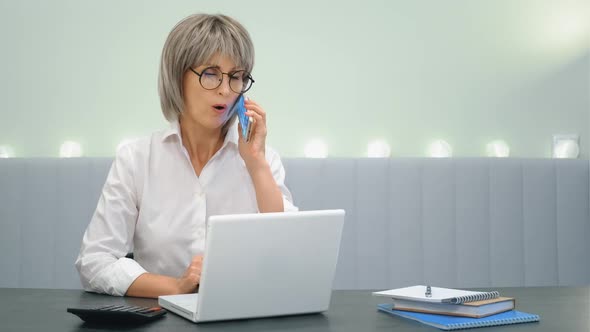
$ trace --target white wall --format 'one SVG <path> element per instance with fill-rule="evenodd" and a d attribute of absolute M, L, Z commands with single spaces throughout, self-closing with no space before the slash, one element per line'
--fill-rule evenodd
<path fill-rule="evenodd" d="M 580 133 L 582 158 L 588 158 L 588 135 L 590 131 L 589 69 L 589 1 L 521 0 L 483 1 L 463 0 L 437 1 L 220 1 L 4 1 L 0 1 L 0 34 L 3 70 L 0 80 L 2 105 L 0 109 L 0 145 L 10 144 L 19 156 L 56 156 L 63 140 L 81 141 L 88 156 L 113 155 L 116 144 L 126 137 L 144 135 L 166 125 L 159 109 L 156 83 L 159 57 L 166 35 L 179 20 L 193 12 L 226 13 L 240 20 L 249 29 L 256 47 L 255 85 L 250 95 L 261 103 L 269 114 L 269 142 L 285 156 L 302 156 L 305 143 L 311 138 L 324 137 L 331 156 L 363 156 L 368 141 L 382 137 L 391 143 L 394 156 L 423 156 L 430 140 L 444 138 L 453 146 L 456 156 L 482 156 L 488 141 L 500 138 L 508 142 L 515 157 L 550 157 L 553 133 Z"/>

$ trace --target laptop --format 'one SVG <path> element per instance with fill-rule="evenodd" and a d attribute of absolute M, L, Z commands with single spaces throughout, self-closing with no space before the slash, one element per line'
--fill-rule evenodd
<path fill-rule="evenodd" d="M 208 219 L 205 251 L 199 293 L 164 296 L 159 297 L 159 305 L 170 311 L 196 323 L 215 321 L 315 313 L 326 311 L 329 307 L 345 214 L 345 210 L 320 210 L 312 211 L 254 214 L 244 214 L 212 216 Z"/>

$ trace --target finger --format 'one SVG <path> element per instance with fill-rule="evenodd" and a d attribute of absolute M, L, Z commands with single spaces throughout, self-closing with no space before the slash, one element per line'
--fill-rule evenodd
<path fill-rule="evenodd" d="M 260 135 L 266 136 L 267 132 L 265 123 L 259 117 L 258 119 L 254 116 L 253 115 L 252 132 L 252 137 Z"/>
<path fill-rule="evenodd" d="M 247 116 L 251 116 L 255 121 L 254 120 L 254 125 L 259 126 L 262 124 L 266 125 L 265 124 L 265 120 L 263 117 L 263 116 L 258 113 L 251 111 L 247 111 L 246 114 Z"/>
<path fill-rule="evenodd" d="M 199 280 L 201 276 L 201 274 L 191 274 L 188 279 L 188 280 L 192 281 L 190 282 L 192 283 Z"/>
<path fill-rule="evenodd" d="M 259 114 L 264 118 L 266 118 L 266 113 L 263 108 L 256 104 L 251 104 L 253 105 L 247 105 L 245 106 L 247 110 L 255 111 L 255 112 Z"/>
<path fill-rule="evenodd" d="M 195 255 L 192 259 L 191 264 L 194 264 L 202 262 L 203 258 L 203 256 L 201 255 Z"/>
<path fill-rule="evenodd" d="M 191 265 L 192 270 L 193 269 L 200 270 L 202 267 L 202 262 L 195 262 L 195 263 Z"/>
<path fill-rule="evenodd" d="M 191 276 L 196 277 L 200 277 L 201 273 L 202 273 L 201 269 L 196 269 L 191 272 Z"/>
<path fill-rule="evenodd" d="M 260 105 L 257 102 L 252 99 L 251 99 L 248 97 L 246 97 L 245 101 L 245 105 L 247 104 L 256 105 Z"/>

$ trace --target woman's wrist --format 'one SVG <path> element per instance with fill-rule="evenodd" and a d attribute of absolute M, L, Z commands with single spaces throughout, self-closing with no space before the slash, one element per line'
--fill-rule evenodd
<path fill-rule="evenodd" d="M 175 281 L 173 288 L 174 292 L 175 295 L 182 294 L 184 293 L 182 287 L 182 278 L 176 278 Z"/>
<path fill-rule="evenodd" d="M 253 160 L 246 164 L 247 169 L 253 181 L 256 182 L 257 179 L 271 172 L 270 170 L 270 166 L 266 160 L 266 159 L 263 158 L 259 159 Z"/>
<path fill-rule="evenodd" d="M 172 295 L 181 294 L 180 280 L 173 277 L 148 273 L 145 273 L 141 275 L 131 284 L 126 293 L 127 296 L 140 297 L 156 298 L 161 295 Z"/>

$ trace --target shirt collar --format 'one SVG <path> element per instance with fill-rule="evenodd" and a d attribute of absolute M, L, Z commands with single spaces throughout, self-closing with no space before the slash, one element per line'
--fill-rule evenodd
<path fill-rule="evenodd" d="M 168 129 L 164 131 L 162 138 L 162 141 L 166 140 L 168 137 L 176 135 L 179 139 L 181 138 L 180 133 L 179 123 L 178 120 L 174 120 L 176 121 L 172 121 L 169 123 L 170 125 Z"/>
<path fill-rule="evenodd" d="M 237 147 L 238 143 L 238 135 L 237 116 L 235 116 L 230 119 L 231 123 L 229 127 L 224 140 L 223 147 L 229 143 L 234 143 Z M 170 128 L 164 131 L 162 139 L 163 141 L 172 136 L 176 136 L 181 143 L 183 138 L 181 138 L 179 121 L 175 119 L 175 121 L 170 122 Z"/>

